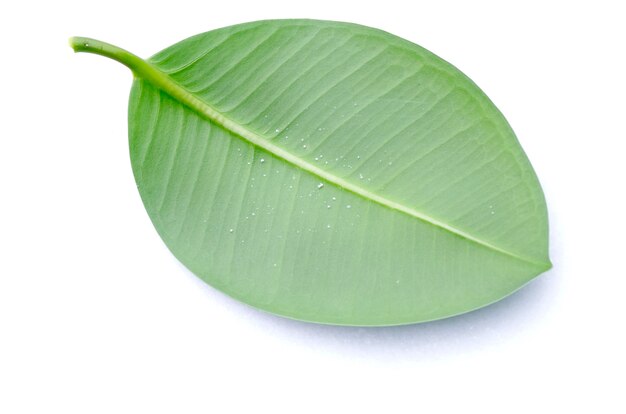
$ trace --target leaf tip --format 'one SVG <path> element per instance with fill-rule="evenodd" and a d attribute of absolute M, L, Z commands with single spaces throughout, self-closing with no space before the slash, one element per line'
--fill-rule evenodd
<path fill-rule="evenodd" d="M 549 258 L 546 263 L 546 266 L 545 271 L 547 271 L 553 268 L 553 264 Z"/>

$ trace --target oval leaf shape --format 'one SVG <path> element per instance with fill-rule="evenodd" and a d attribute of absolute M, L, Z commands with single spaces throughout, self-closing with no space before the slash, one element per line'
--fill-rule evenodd
<path fill-rule="evenodd" d="M 128 65 L 135 74 L 129 105 L 130 156 L 137 185 L 147 212 L 166 245 L 181 262 L 210 285 L 252 306 L 291 318 L 333 324 L 380 326 L 420 322 L 459 314 L 499 300 L 549 268 L 547 208 L 536 175 L 506 120 L 479 88 L 456 68 L 419 46 L 382 31 L 353 24 L 305 20 L 277 20 L 236 25 L 194 36 L 166 49 L 146 61 L 111 45 L 85 38 L 72 38 L 74 50 L 102 54 Z"/>

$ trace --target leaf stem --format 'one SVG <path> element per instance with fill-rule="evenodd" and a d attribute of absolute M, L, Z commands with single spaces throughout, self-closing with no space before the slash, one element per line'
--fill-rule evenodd
<path fill-rule="evenodd" d="M 105 42 L 90 38 L 84 37 L 73 37 L 69 39 L 69 43 L 75 52 L 84 52 L 96 54 L 108 57 L 125 65 L 138 75 L 143 76 L 150 69 L 155 70 L 147 62 L 135 55 L 123 49 Z"/>
<path fill-rule="evenodd" d="M 94 39 L 85 37 L 73 37 L 69 39 L 69 43 L 75 52 L 82 52 L 91 53 L 107 57 L 117 61 L 128 67 L 133 73 L 137 77 L 145 80 L 167 93 L 174 98 L 196 110 L 202 111 L 207 105 L 178 84 L 166 74 L 152 65 L 151 63 L 126 50 L 108 43 Z M 222 114 L 210 114 L 219 122 Z"/>

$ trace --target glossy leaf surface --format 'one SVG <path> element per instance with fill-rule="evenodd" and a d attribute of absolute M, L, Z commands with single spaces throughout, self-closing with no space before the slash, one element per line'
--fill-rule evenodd
<path fill-rule="evenodd" d="M 499 300 L 549 268 L 547 212 L 542 192 L 531 166 L 506 120 L 478 87 L 454 67 L 419 46 L 379 30 L 351 24 L 301 20 L 256 22 L 224 28 L 189 38 L 144 61 L 108 45 L 85 39 L 74 39 L 74 49 L 107 55 L 128 65 L 135 73 L 129 108 L 130 154 L 134 173 L 143 202 L 160 236 L 178 259 L 210 285 L 250 305 L 285 316 L 317 322 L 356 325 L 391 325 L 431 320 L 465 312 Z"/>

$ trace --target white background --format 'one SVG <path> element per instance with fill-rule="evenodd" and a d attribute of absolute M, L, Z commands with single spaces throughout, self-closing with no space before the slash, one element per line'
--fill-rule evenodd
<path fill-rule="evenodd" d="M 415 2 L 269 1 L 136 2 L 109 1 L 5 2 L 0 7 L 1 55 L 0 74 L 0 413 L 29 413 L 424 412 L 573 412 L 626 413 L 625 267 L 626 89 L 626 15 L 617 2 L 519 2 L 441 1 Z M 66 41 L 71 34 L 94 37 L 122 46 L 144 57 L 191 35 L 246 20 L 298 17 L 350 21 L 383 29 L 422 45 L 457 66 L 483 88 L 510 121 L 539 176 L 547 198 L 550 215 L 552 269 L 509 298 L 489 307 L 455 318 L 419 325 L 379 329 L 334 327 L 295 322 L 254 310 L 229 298 L 201 282 L 174 259 L 153 229 L 135 188 L 128 157 L 126 111 L 131 75 L 122 65 L 95 55 L 73 54 Z"/>

